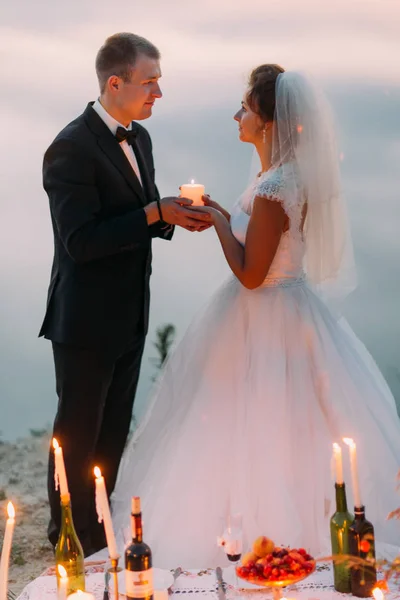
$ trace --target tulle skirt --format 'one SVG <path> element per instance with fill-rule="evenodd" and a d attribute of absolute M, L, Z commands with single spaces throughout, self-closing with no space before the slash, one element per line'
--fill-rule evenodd
<path fill-rule="evenodd" d="M 155 567 L 170 568 L 179 565 L 189 568 L 214 567 L 222 562 L 223 554 L 216 544 L 229 514 L 242 513 L 245 547 L 261 534 L 270 537 L 278 544 L 305 547 L 315 555 L 329 551 L 329 519 L 334 510 L 334 481 L 332 473 L 332 444 L 345 436 L 353 438 L 357 446 L 360 489 L 367 516 L 375 526 L 376 537 L 383 542 L 398 544 L 400 540 L 399 522 L 386 520 L 388 513 L 400 504 L 396 490 L 396 475 L 400 465 L 400 424 L 392 394 L 372 358 L 344 320 L 338 320 L 305 282 L 293 280 L 285 284 L 247 290 L 233 277 L 214 296 L 201 314 L 197 315 L 182 340 L 168 360 L 157 384 L 146 414 L 125 451 L 112 500 L 114 526 L 119 536 L 129 525 L 131 495 L 139 495 L 142 499 L 145 538 L 153 550 Z M 343 459 L 349 509 L 353 502 L 347 447 L 343 445 Z"/>

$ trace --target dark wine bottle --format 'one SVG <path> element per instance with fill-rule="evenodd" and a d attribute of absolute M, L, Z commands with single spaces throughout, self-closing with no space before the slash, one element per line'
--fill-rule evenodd
<path fill-rule="evenodd" d="M 131 522 L 132 530 L 132 543 L 126 548 L 125 553 L 126 587 L 126 596 L 127 600 L 153 600 L 153 584 L 152 555 L 150 547 L 143 542 L 143 533 L 142 524 L 141 505 L 139 497 L 132 497 L 132 504 Z"/>
<path fill-rule="evenodd" d="M 78 590 L 85 591 L 84 553 L 80 542 L 75 530 L 72 515 L 71 503 L 69 495 L 61 496 L 61 526 L 59 538 L 55 550 L 55 561 L 57 565 L 62 565 L 67 572 L 68 582 L 67 594 L 69 595 Z M 60 583 L 60 575 L 56 569 L 57 583 L 58 588 Z"/>
<path fill-rule="evenodd" d="M 355 507 L 355 517 L 353 522 L 349 528 L 349 551 L 352 556 L 358 557 L 368 562 L 360 565 L 351 566 L 350 576 L 351 580 L 351 591 L 354 596 L 363 598 L 370 597 L 377 581 L 375 561 L 375 541 L 373 525 L 365 518 L 365 506 L 360 507 Z"/>
<path fill-rule="evenodd" d="M 355 518 L 349 512 L 347 508 L 346 491 L 344 483 L 335 483 L 336 495 L 336 511 L 332 516 L 330 522 L 330 527 L 332 554 L 339 557 L 339 560 L 333 560 L 334 582 L 334 587 L 336 591 L 343 593 L 351 593 L 350 576 L 350 568 L 348 563 L 340 559 L 340 556 L 349 555 L 349 528 Z"/>

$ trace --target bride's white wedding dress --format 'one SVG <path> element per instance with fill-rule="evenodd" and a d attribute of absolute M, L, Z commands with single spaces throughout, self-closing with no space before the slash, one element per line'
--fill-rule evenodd
<path fill-rule="evenodd" d="M 400 504 L 400 497 L 395 493 L 396 474 L 400 466 L 400 427 L 393 397 L 373 359 L 343 320 L 338 320 L 310 287 L 303 272 L 304 241 L 292 228 L 283 235 L 267 277 L 259 288 L 249 291 L 234 277 L 229 279 L 195 318 L 181 342 L 167 361 L 146 415 L 125 452 L 113 498 L 113 519 L 117 533 L 129 526 L 131 495 L 140 495 L 142 499 L 146 539 L 153 551 L 155 565 L 161 567 L 211 567 L 222 563 L 223 552 L 217 546 L 217 537 L 223 532 L 224 520 L 229 513 L 241 512 L 246 543 L 263 534 L 269 536 L 277 543 L 308 548 L 313 553 L 326 552 L 326 541 L 329 536 L 329 518 L 334 509 L 334 486 L 331 471 L 332 443 L 346 436 L 353 437 L 357 445 L 361 494 L 367 516 L 374 523 L 377 538 L 385 542 L 400 543 L 399 523 L 386 520 L 387 514 Z M 236 238 L 244 245 L 253 199 L 257 193 L 281 201 L 279 169 L 264 174 L 249 187 L 237 203 L 232 213 L 231 228 Z M 343 450 L 349 507 L 352 508 L 351 482 L 345 446 Z M 288 210 L 291 219 L 300 221 L 301 203 L 296 213 Z"/>

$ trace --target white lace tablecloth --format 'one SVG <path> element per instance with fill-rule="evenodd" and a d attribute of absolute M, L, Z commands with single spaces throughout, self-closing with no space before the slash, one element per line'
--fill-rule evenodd
<path fill-rule="evenodd" d="M 330 563 L 322 563 L 317 566 L 317 570 L 309 577 L 295 586 L 287 587 L 284 593 L 289 600 L 344 600 L 353 596 L 336 593 L 333 587 L 333 575 Z M 218 600 L 215 570 L 209 569 L 201 571 L 197 570 L 183 571 L 174 584 L 172 597 L 176 600 L 183 600 L 182 596 L 189 595 L 197 600 Z M 46 573 L 26 586 L 17 600 L 57 600 L 55 575 Z M 223 578 L 227 585 L 227 600 L 231 598 L 249 600 L 253 597 L 257 600 L 272 600 L 272 593 L 267 590 L 255 590 L 241 589 L 240 593 L 234 592 L 235 576 L 232 566 L 223 570 Z M 103 600 L 104 584 L 104 562 L 86 566 L 86 590 L 94 595 L 97 600 Z M 386 600 L 400 600 L 400 590 L 393 590 L 385 594 Z M 113 600 L 112 593 L 109 600 Z M 121 595 L 121 600 L 126 597 Z"/>

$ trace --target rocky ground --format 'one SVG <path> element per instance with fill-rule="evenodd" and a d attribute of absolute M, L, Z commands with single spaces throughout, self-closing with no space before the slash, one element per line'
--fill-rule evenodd
<path fill-rule="evenodd" d="M 16 511 L 16 524 L 14 533 L 9 575 L 9 591 L 17 596 L 24 586 L 39 575 L 49 566 L 53 564 L 53 552 L 46 535 L 49 512 L 47 497 L 47 457 L 50 440 L 49 436 L 46 432 L 33 431 L 31 436 L 12 443 L 0 441 L 0 541 L 3 537 L 6 519 L 6 507 L 9 500 L 13 501 Z"/>

